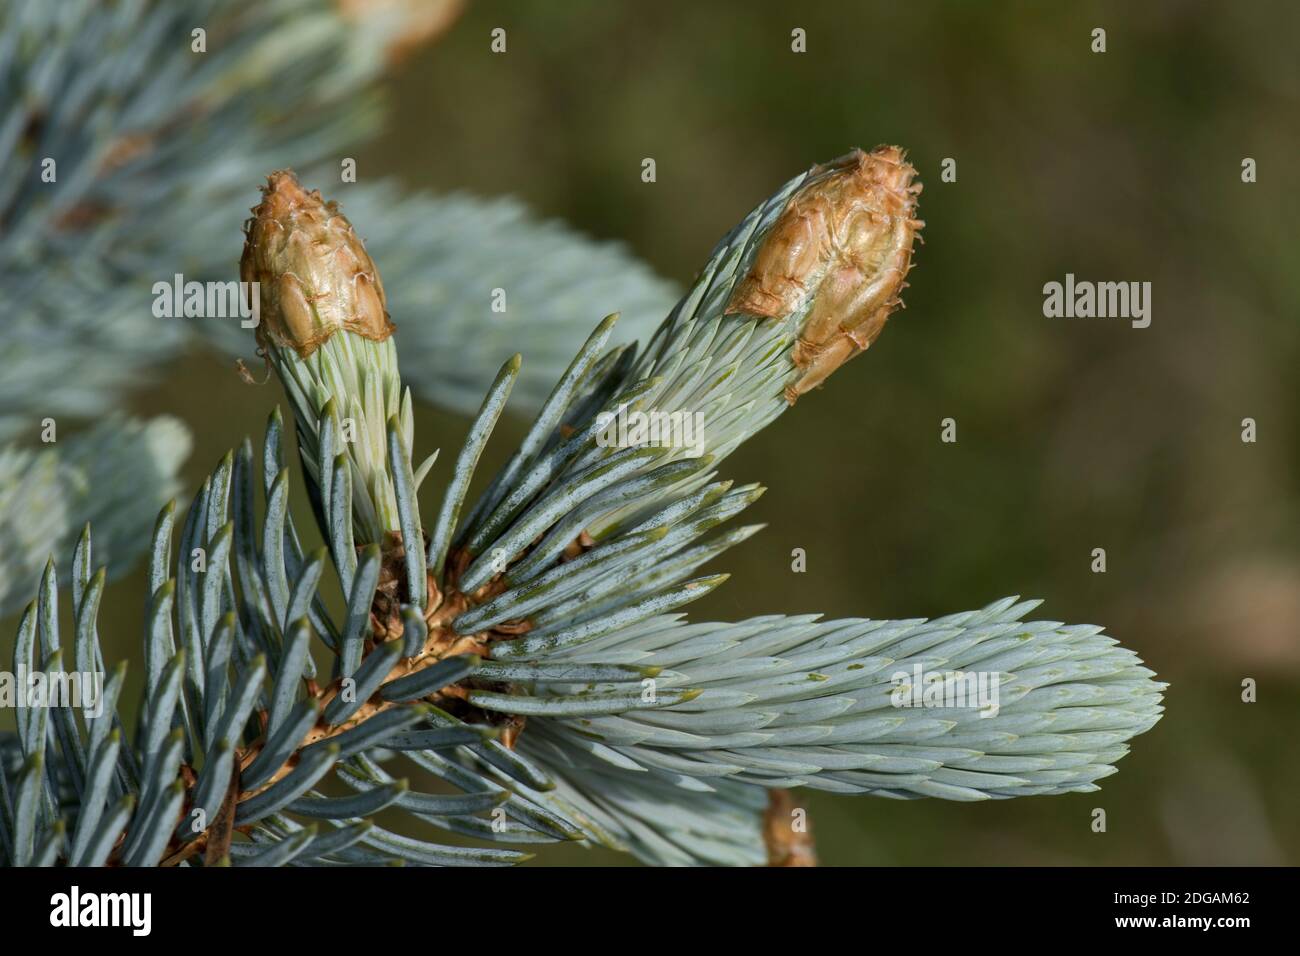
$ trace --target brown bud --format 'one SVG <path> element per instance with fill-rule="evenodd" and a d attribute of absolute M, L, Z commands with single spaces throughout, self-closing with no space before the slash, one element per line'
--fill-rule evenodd
<path fill-rule="evenodd" d="M 772 789 L 768 791 L 768 805 L 763 815 L 762 830 L 770 867 L 817 867 L 816 853 L 811 833 L 805 816 L 803 828 L 796 828 L 794 821 L 795 804 L 790 790 Z"/>
<path fill-rule="evenodd" d="M 785 392 L 789 402 L 820 384 L 843 363 L 866 349 L 878 337 L 890 313 L 901 304 L 899 296 L 911 265 L 912 245 L 923 223 L 914 217 L 921 184 L 913 182 L 915 172 L 899 147 L 881 146 L 869 153 L 858 150 L 825 166 L 815 168 L 767 232 L 744 278 L 736 286 L 724 312 L 781 319 L 802 308 L 808 311 L 791 359 L 802 374 Z"/>
<path fill-rule="evenodd" d="M 259 314 L 256 337 L 263 349 L 273 346 L 293 348 L 301 358 L 308 357 L 338 330 L 346 330 L 375 341 L 385 340 L 395 331 L 386 311 L 386 301 L 379 274 L 359 237 L 334 201 L 325 202 L 318 191 L 306 192 L 290 170 L 281 170 L 270 175 L 261 203 L 252 209 L 253 217 L 245 223 L 245 243 L 240 266 L 241 279 L 247 283 L 257 282 Z"/>

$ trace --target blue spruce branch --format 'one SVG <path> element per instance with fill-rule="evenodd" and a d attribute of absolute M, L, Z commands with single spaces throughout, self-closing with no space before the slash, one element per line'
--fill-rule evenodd
<path fill-rule="evenodd" d="M 621 848 L 652 864 L 758 864 L 772 851 L 769 795 L 794 786 L 889 797 L 970 800 L 1091 791 L 1161 713 L 1162 682 L 1099 628 L 1023 619 L 1036 605 L 1013 598 L 930 622 L 771 616 L 735 623 L 687 623 L 682 608 L 726 579 L 703 568 L 757 527 L 723 527 L 762 492 L 719 476 L 721 460 L 880 335 L 910 268 L 917 186 L 899 150 L 856 153 L 791 180 L 728 234 L 644 351 L 610 344 L 616 317 L 603 320 L 557 380 L 516 452 L 473 504 L 465 500 L 477 462 L 522 367 L 518 356 L 503 364 L 456 456 L 419 458 L 419 437 L 378 270 L 342 212 L 284 172 L 272 175 L 247 230 L 242 274 L 263 290 L 259 340 L 286 389 L 296 428 L 272 414 L 259 461 L 249 440 L 218 462 L 181 521 L 166 507 L 151 538 L 141 720 L 129 729 L 118 711 L 123 669 L 107 678 L 97 714 L 70 705 L 18 708 L 18 733 L 0 749 L 0 854 L 7 864 L 250 865 L 498 865 L 523 861 L 535 845 L 569 840 Z M 91 573 L 89 533 L 72 570 L 73 630 L 60 633 L 58 573 L 52 566 L 18 626 L 14 671 L 103 671 L 95 619 L 104 576 Z M 620 413 L 701 414 L 705 430 L 688 446 L 638 437 L 608 440 Z M 325 548 L 307 553 L 288 496 L 293 452 L 300 457 Z M 978 708 L 947 701 L 932 672 L 984 674 L 1000 692 Z M 421 840 L 373 823 L 382 809 L 398 809 L 457 838 L 453 844 Z M 458 793 L 415 792 L 402 766 L 435 775 Z M 342 594 L 343 613 L 330 613 L 331 594 Z M 420 506 L 440 483 L 436 506 Z"/>

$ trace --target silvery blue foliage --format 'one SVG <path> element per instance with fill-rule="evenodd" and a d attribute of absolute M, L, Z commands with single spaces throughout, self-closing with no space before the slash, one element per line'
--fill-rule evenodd
<path fill-rule="evenodd" d="M 30 596 L 26 590 L 52 556 L 64 562 L 72 558 L 70 545 L 89 523 L 96 528 L 97 557 L 118 573 L 125 572 L 146 545 L 140 532 L 151 520 L 158 504 L 179 492 L 178 469 L 191 448 L 190 434 L 179 421 L 166 416 L 143 422 L 113 416 L 85 431 L 37 448 L 0 447 L 0 618 L 15 613 Z M 63 563 L 60 568 L 66 578 L 71 566 Z"/>

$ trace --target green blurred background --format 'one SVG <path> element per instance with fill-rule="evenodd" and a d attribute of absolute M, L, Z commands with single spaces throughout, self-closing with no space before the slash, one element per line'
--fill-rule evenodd
<path fill-rule="evenodd" d="M 905 145 L 926 184 L 920 211 L 927 224 L 906 302 L 876 346 L 725 462 L 725 474 L 770 488 L 745 517 L 769 528 L 719 562 L 734 578 L 691 610 L 697 620 L 816 610 L 835 616 L 920 617 L 973 608 L 1012 592 L 1046 599 L 1038 617 L 1103 624 L 1171 683 L 1165 716 L 1095 794 L 972 804 L 806 796 L 824 864 L 1270 864 L 1299 862 L 1300 574 L 1296 392 L 1300 304 L 1296 48 L 1300 11 L 1294 4 L 660 3 L 567 2 L 472 3 L 446 35 L 393 70 L 387 134 L 358 151 L 360 177 L 395 174 L 411 186 L 513 195 L 598 237 L 620 239 L 665 275 L 687 284 L 720 235 L 789 176 L 856 146 Z M 193 354 L 132 403 L 137 412 L 175 412 L 198 433 L 185 484 L 195 486 L 216 459 L 246 433 L 258 434 L 279 387 L 247 388 L 216 354 Z M 1069 272 L 1081 279 L 1152 282 L 1153 324 L 1141 331 L 1120 320 L 1044 318 L 1042 285 Z M 421 407 L 418 449 L 458 446 L 466 420 Z M 101 631 L 137 634 L 142 576 L 114 585 L 119 598 Z M 541 851 L 537 864 L 626 863 L 618 854 L 566 848 Z M 511 422 L 492 445 L 487 466 L 503 461 L 523 422 Z M 958 442 L 940 443 L 940 419 L 956 419 Z M 490 53 L 489 32 L 507 30 L 508 53 Z M 1241 183 L 1242 158 L 1258 161 L 1258 183 Z M 791 573 L 791 549 L 807 549 L 808 572 Z M 1258 421 L 1258 443 L 1241 442 L 1242 418 Z M 1245 677 L 1259 682 L 1258 703 L 1240 701 Z M 1092 808 L 1107 810 L 1108 832 L 1091 832 Z M 1090 52 L 1093 28 L 1107 30 L 1107 53 Z M 957 182 L 939 181 L 944 157 L 957 160 Z M 656 159 L 657 183 L 641 182 L 642 158 Z M 1095 547 L 1107 549 L 1107 573 L 1090 572 Z M 807 53 L 791 52 L 793 28 L 807 31 Z M 620 303 L 591 302 L 591 324 Z M 397 314 L 398 326 L 435 317 Z"/>

